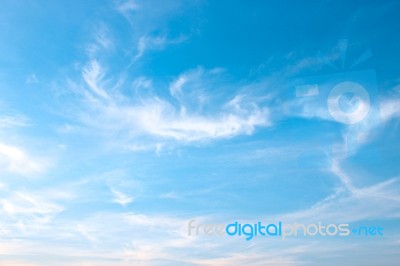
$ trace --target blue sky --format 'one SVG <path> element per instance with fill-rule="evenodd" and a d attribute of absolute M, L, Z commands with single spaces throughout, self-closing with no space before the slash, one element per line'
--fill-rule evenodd
<path fill-rule="evenodd" d="M 397 265 L 400 258 L 400 201 L 399 126 L 400 110 L 398 12 L 400 7 L 398 1 L 327 1 L 299 3 L 295 1 L 136 1 L 21 1 L 1 0 L 0 16 L 0 265 L 315 265 Z M 317 223 L 321 222 L 384 226 L 384 236 L 380 237 L 261 239 L 246 241 L 242 238 L 195 236 L 187 236 L 187 222 L 193 219 L 206 223 L 229 223 L 235 220 L 248 221 Z"/>

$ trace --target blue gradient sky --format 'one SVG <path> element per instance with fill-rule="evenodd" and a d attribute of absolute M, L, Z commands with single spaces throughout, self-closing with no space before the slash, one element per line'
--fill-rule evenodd
<path fill-rule="evenodd" d="M 398 1 L 305 1 L 232 1 L 27 1 L 1 0 L 0 17 L 0 265 L 322 265 L 378 265 L 397 266 L 400 259 L 400 138 L 400 94 L 398 16 L 400 5 Z M 347 223 L 358 225 L 378 225 L 384 227 L 384 237 L 262 239 L 256 238 L 249 242 L 241 238 L 224 237 L 188 236 L 186 229 L 190 219 L 200 222 L 265 221 Z M 346 82 L 358 83 L 368 94 L 369 104 L 351 94 L 342 95 L 338 103 L 345 116 L 354 114 L 360 106 L 369 106 L 366 116 L 355 114 L 356 123 L 351 124 L 337 120 L 328 107 L 335 86 Z"/>

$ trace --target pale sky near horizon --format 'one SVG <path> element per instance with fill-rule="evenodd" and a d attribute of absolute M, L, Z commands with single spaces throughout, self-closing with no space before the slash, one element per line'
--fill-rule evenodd
<path fill-rule="evenodd" d="M 399 1 L 389 1 L 153 1 L 137 0 L 93 1 L 0 0 L 0 265 L 50 265 L 307 265 L 397 266 L 400 259 L 400 74 Z M 250 241 L 237 237 L 187 236 L 187 223 L 193 219 L 201 223 L 259 222 L 346 223 L 354 225 L 383 226 L 385 235 L 374 237 L 294 237 L 286 240 L 257 237 Z"/>

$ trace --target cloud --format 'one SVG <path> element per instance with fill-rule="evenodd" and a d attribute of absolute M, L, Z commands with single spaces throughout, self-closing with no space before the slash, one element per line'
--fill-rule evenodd
<path fill-rule="evenodd" d="M 368 116 L 363 120 L 353 125 L 347 126 L 343 132 L 343 137 L 345 148 L 345 156 L 348 156 L 357 153 L 360 148 L 367 144 L 371 143 L 379 137 L 383 132 L 385 125 L 395 119 L 400 117 L 400 99 L 399 95 L 392 95 L 392 98 L 386 97 L 381 97 L 381 100 L 377 106 L 371 105 Z"/>
<path fill-rule="evenodd" d="M 180 76 L 178 79 L 173 82 L 170 86 L 170 94 L 175 97 L 182 92 L 182 87 L 187 81 L 187 77 L 185 76 Z"/>
<path fill-rule="evenodd" d="M 22 237 L 28 238 L 33 236 L 34 238 L 41 236 L 41 233 L 51 230 L 55 217 L 66 209 L 60 204 L 57 196 L 45 191 L 28 191 L 23 189 L 12 190 L 8 188 L 2 191 L 2 195 L 0 198 L 0 214 L 2 218 L 0 222 L 0 228 L 10 237 L 14 239 Z"/>
<path fill-rule="evenodd" d="M 104 73 L 99 63 L 95 60 L 91 60 L 88 64 L 83 70 L 83 71 L 82 75 L 86 83 L 93 93 L 96 95 L 106 99 L 109 98 L 109 97 L 106 91 L 99 87 L 98 83 L 104 78 Z"/>
<path fill-rule="evenodd" d="M 268 126 L 268 113 L 267 109 L 260 108 L 256 107 L 252 110 L 246 113 L 238 113 L 222 112 L 215 117 L 207 117 L 200 115 L 190 115 L 178 112 L 174 107 L 167 102 L 159 100 L 156 100 L 138 108 L 137 110 L 138 114 L 137 118 L 144 130 L 150 134 L 164 138 L 170 138 L 181 141 L 196 141 L 210 139 L 227 138 L 242 134 L 251 134 L 257 126 Z"/>
<path fill-rule="evenodd" d="M 1 143 L 0 144 L 0 164 L 2 164 L 4 169 L 11 173 L 15 173 L 24 175 L 28 175 L 32 174 L 41 173 L 47 169 L 48 165 L 46 161 L 42 159 L 38 159 L 34 158 L 21 149 L 17 147 Z"/>
<path fill-rule="evenodd" d="M 153 86 L 152 84 L 152 80 L 148 78 L 142 76 L 137 78 L 132 82 L 132 85 L 135 90 L 144 89 L 149 89 Z"/>
<path fill-rule="evenodd" d="M 283 112 L 286 117 L 297 117 L 309 120 L 322 121 L 327 121 L 337 124 L 340 128 L 342 139 L 341 143 L 334 143 L 333 148 L 334 152 L 341 156 L 348 157 L 357 153 L 359 149 L 365 145 L 374 141 L 382 131 L 387 123 L 400 116 L 400 98 L 398 93 L 391 91 L 385 95 L 375 95 L 371 92 L 371 99 L 366 102 L 360 98 L 352 98 L 348 103 L 349 105 L 357 108 L 357 112 L 345 114 L 344 109 L 340 115 L 341 119 L 335 120 L 339 117 L 334 118 L 329 109 L 329 104 L 327 91 L 330 91 L 333 84 L 341 82 L 333 79 L 322 84 L 314 85 L 309 81 L 311 85 L 301 86 L 296 87 L 290 82 L 288 82 L 293 90 L 288 93 L 288 91 L 278 96 L 284 98 L 283 108 L 277 112 Z M 313 88 L 316 88 L 316 95 L 307 95 L 307 89 L 312 92 Z M 294 96 L 294 92 L 298 90 L 304 94 Z M 360 112 L 365 106 L 366 113 Z M 354 123 L 347 123 L 350 121 L 358 121 Z"/>
<path fill-rule="evenodd" d="M 133 195 L 138 196 L 141 191 L 141 187 L 140 183 L 130 176 L 127 175 L 124 170 L 114 170 L 102 174 L 99 178 L 105 182 L 111 192 L 113 197 L 112 201 L 124 207 L 128 205 L 133 202 L 135 198 Z"/>
<path fill-rule="evenodd" d="M 20 127 L 24 127 L 29 125 L 29 119 L 26 117 L 22 115 L 0 115 L 0 128 L 9 128 Z"/>
<path fill-rule="evenodd" d="M 290 223 L 291 221 L 300 222 L 313 222 L 317 221 L 336 222 L 343 222 L 350 223 L 368 220 L 397 219 L 400 217 L 400 196 L 397 194 L 400 187 L 400 177 L 396 177 L 371 185 L 363 187 L 354 187 L 352 180 L 356 177 L 347 173 L 343 168 L 339 160 L 334 160 L 331 171 L 340 181 L 340 186 L 335 189 L 334 193 L 307 209 L 296 212 L 285 214 L 281 214 L 278 218 Z"/>
<path fill-rule="evenodd" d="M 204 85 L 203 77 L 208 78 L 208 77 L 212 78 L 213 75 L 219 75 L 212 70 L 208 71 L 208 73 L 201 67 L 197 67 L 197 68 L 184 72 L 169 85 L 169 91 L 171 95 L 175 98 L 179 100 L 182 96 L 190 94 L 203 89 L 204 88 L 200 88 Z M 185 86 L 187 91 L 183 91 Z M 210 73 L 212 75 L 206 75 Z"/>
<path fill-rule="evenodd" d="M 92 40 L 87 46 L 86 51 L 89 58 L 94 58 L 102 53 L 104 54 L 106 52 L 112 50 L 113 47 L 114 49 L 114 43 L 112 37 L 111 31 L 108 26 L 104 23 L 97 23 L 93 28 L 92 36 Z"/>
<path fill-rule="evenodd" d="M 121 205 L 121 206 L 125 206 L 133 202 L 134 198 L 114 189 L 111 189 L 112 192 L 114 196 L 114 200 L 113 201 Z"/>
<path fill-rule="evenodd" d="M 148 36 L 141 36 L 139 40 L 137 46 L 137 53 L 135 57 L 134 56 L 134 61 L 135 61 L 141 57 L 142 57 L 145 52 L 145 51 L 150 50 L 158 49 L 162 49 L 163 47 L 166 43 L 166 38 L 163 36 L 154 36 L 156 37 Z"/>
<path fill-rule="evenodd" d="M 52 215 L 60 212 L 64 209 L 60 205 L 56 204 L 41 196 L 33 194 L 28 192 L 16 191 L 11 198 L 1 200 L 2 209 L 6 214 L 13 215 L 39 215 L 43 216 Z"/>
<path fill-rule="evenodd" d="M 220 256 L 215 258 L 194 259 L 190 262 L 196 265 L 221 266 L 257 265 L 284 266 L 291 265 L 289 266 L 298 265 L 302 265 L 302 263 L 299 263 L 297 259 L 293 258 L 293 256 L 289 256 L 281 254 L 265 254 L 257 252 L 248 251 L 248 254 L 233 253 Z"/>
<path fill-rule="evenodd" d="M 136 61 L 140 58 L 146 53 L 144 52 L 155 50 L 160 50 L 164 49 L 166 45 L 177 44 L 181 43 L 187 40 L 187 37 L 183 36 L 182 36 L 175 38 L 168 38 L 165 35 L 159 36 L 144 35 L 139 38 L 137 45 L 137 52 L 134 58 L 133 59 L 132 63 Z"/>
<path fill-rule="evenodd" d="M 148 134 L 157 137 L 187 142 L 211 139 L 227 138 L 242 134 L 250 134 L 259 126 L 269 126 L 268 110 L 264 108 L 254 107 L 253 110 L 247 110 L 241 113 L 222 112 L 213 117 L 209 117 L 199 114 L 188 114 L 179 112 L 173 105 L 166 101 L 158 98 L 148 100 L 143 104 L 132 106 L 122 106 L 114 103 L 107 106 L 98 106 L 91 111 L 100 113 L 105 121 L 104 125 L 109 126 L 113 129 L 124 130 L 128 132 L 139 134 Z M 92 126 L 101 126 L 101 122 L 98 124 Z M 91 123 L 87 119 L 84 123 Z"/>
<path fill-rule="evenodd" d="M 170 84 L 171 96 L 179 97 L 178 105 L 166 97 L 161 97 L 154 94 L 141 95 L 139 90 L 138 98 L 128 98 L 118 91 L 103 89 L 101 85 L 105 84 L 103 80 L 105 73 L 103 69 L 97 61 L 93 60 L 83 69 L 82 73 L 87 89 L 82 87 L 80 95 L 84 97 L 84 106 L 80 105 L 80 110 L 77 110 L 78 118 L 83 125 L 101 132 L 125 132 L 126 139 L 131 139 L 141 135 L 146 135 L 162 139 L 189 142 L 227 138 L 244 134 L 251 135 L 257 127 L 263 127 L 271 125 L 268 108 L 260 106 L 255 99 L 244 95 L 232 105 L 231 95 L 214 97 L 207 89 L 195 90 L 199 86 L 207 87 L 209 85 L 207 79 L 211 75 L 216 80 L 218 76 L 211 71 L 207 72 L 199 68 L 195 70 L 186 72 L 176 80 L 186 79 L 187 83 L 181 85 L 188 85 L 184 92 L 178 92 L 177 81 Z M 216 112 L 206 111 L 202 107 L 207 100 L 214 100 L 214 108 Z M 140 78 L 133 81 L 136 86 L 151 86 L 147 79 Z"/>
<path fill-rule="evenodd" d="M 128 0 L 126 1 L 121 1 L 116 5 L 116 9 L 123 14 L 126 14 L 130 12 L 136 11 L 140 9 L 140 5 L 134 0 Z"/>
<path fill-rule="evenodd" d="M 386 122 L 387 121 L 391 120 L 391 119 L 400 117 L 400 99 L 398 98 L 393 98 L 391 99 L 387 99 L 381 102 L 380 107 L 381 116 L 382 120 Z"/>

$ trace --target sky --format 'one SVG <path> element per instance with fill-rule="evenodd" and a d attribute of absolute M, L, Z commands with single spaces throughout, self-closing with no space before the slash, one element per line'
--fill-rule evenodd
<path fill-rule="evenodd" d="M 400 259 L 400 75 L 398 65 L 400 61 L 398 29 L 400 5 L 398 1 L 205 1 L 165 1 L 137 0 L 93 1 L 0 0 L 0 266 L 74 265 L 78 266 L 159 265 L 370 265 L 397 266 Z M 200 223 L 265 222 L 347 224 L 362 226 L 380 226 L 385 230 L 382 236 L 262 238 L 258 236 L 248 242 L 243 237 L 188 235 L 188 222 Z"/>

